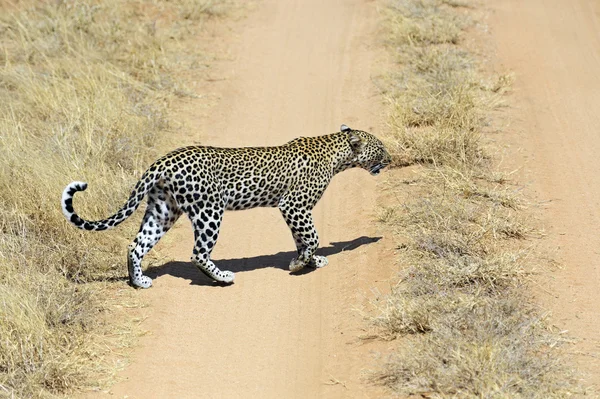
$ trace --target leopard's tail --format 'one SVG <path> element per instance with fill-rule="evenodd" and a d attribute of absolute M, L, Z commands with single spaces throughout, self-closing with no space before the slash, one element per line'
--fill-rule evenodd
<path fill-rule="evenodd" d="M 89 221 L 81 218 L 75 211 L 73 205 L 73 198 L 76 192 L 87 190 L 87 183 L 78 181 L 71 182 L 63 191 L 61 204 L 63 213 L 68 221 L 69 221 L 76 227 L 80 229 L 94 231 L 100 231 L 114 228 L 128 218 L 139 206 L 146 195 L 155 185 L 162 176 L 162 172 L 159 167 L 153 166 L 145 172 L 137 183 L 128 200 L 121 208 L 121 209 L 111 216 L 105 219 L 96 221 Z"/>

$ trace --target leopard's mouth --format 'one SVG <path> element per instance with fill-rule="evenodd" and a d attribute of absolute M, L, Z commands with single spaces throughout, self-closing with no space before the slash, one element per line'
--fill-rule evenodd
<path fill-rule="evenodd" d="M 371 175 L 375 176 L 379 174 L 380 172 L 387 164 L 379 163 L 370 168 L 370 170 L 369 171 Z"/>

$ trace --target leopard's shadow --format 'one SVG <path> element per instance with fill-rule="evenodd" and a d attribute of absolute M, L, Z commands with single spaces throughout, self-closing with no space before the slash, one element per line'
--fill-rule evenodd
<path fill-rule="evenodd" d="M 221 270 L 229 270 L 235 272 L 244 272 L 264 268 L 274 268 L 288 271 L 289 262 L 298 254 L 294 251 L 280 252 L 275 254 L 244 258 L 230 259 L 215 259 L 214 262 Z M 191 285 L 224 286 L 213 281 L 202 273 L 189 262 L 176 261 L 172 261 L 159 266 L 152 266 L 147 269 L 145 274 L 154 279 L 166 274 L 189 280 Z M 353 240 L 340 242 L 333 242 L 325 247 L 320 247 L 317 251 L 317 255 L 330 256 L 345 251 L 351 251 L 363 245 L 374 243 L 380 240 L 383 237 L 370 237 L 362 236 Z M 310 273 L 316 269 L 306 267 L 298 272 L 289 274 L 296 275 L 300 275 Z"/>

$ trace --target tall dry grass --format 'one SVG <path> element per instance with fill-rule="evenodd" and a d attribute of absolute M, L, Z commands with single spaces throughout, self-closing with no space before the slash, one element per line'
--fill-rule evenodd
<path fill-rule="evenodd" d="M 425 397 L 512 398 L 545 398 L 569 396 L 577 390 L 556 349 L 562 339 L 553 333 L 528 295 L 527 283 L 536 266 L 536 253 L 525 239 L 538 235 L 528 224 L 523 215 L 524 200 L 519 191 L 502 173 L 495 172 L 494 150 L 484 138 L 490 112 L 502 104 L 502 95 L 510 83 L 510 76 L 487 77 L 476 59 L 462 42 L 465 32 L 473 26 L 472 15 L 462 2 L 443 0 L 393 0 L 389 8 L 390 45 L 397 57 L 399 70 L 390 77 L 387 92 L 391 111 L 392 131 L 387 143 L 396 165 L 423 165 L 414 185 L 393 179 L 387 184 L 393 192 L 413 190 L 412 196 L 420 199 L 390 205 L 381 210 L 379 219 L 396 231 L 402 269 L 390 295 L 377 298 L 373 303 L 377 314 L 371 320 L 375 328 L 372 336 L 383 339 L 399 339 L 397 352 L 371 375 L 372 379 L 403 395 L 421 395 Z"/>
<path fill-rule="evenodd" d="M 117 302 L 133 300 L 119 291 L 125 271 L 125 247 L 137 227 L 135 222 L 126 224 L 116 232 L 94 235 L 76 230 L 65 221 L 58 201 L 65 185 L 74 179 L 90 181 L 90 188 L 76 206 L 86 218 L 101 218 L 119 209 L 140 173 L 156 155 L 160 143 L 169 127 L 168 108 L 173 96 L 186 95 L 185 86 L 177 76 L 179 71 L 197 67 L 200 54 L 183 47 L 187 37 L 196 34 L 202 17 L 223 12 L 223 2 L 178 0 L 174 1 L 132 2 L 121 0 L 74 0 L 53 2 L 0 2 L 0 215 L 0 396 L 49 397 L 96 385 L 109 374 L 110 367 L 102 362 L 106 340 L 125 327 L 114 315 Z M 113 278 L 117 283 L 105 283 Z"/>

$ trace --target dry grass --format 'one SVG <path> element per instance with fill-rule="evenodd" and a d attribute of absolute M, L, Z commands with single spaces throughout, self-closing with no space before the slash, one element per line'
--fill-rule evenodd
<path fill-rule="evenodd" d="M 397 165 L 408 165 L 416 162 L 443 165 L 469 164 L 476 168 L 487 161 L 481 147 L 481 127 L 485 122 L 485 114 L 501 102 L 501 95 L 510 83 L 510 76 L 499 76 L 489 81 L 483 80 L 478 72 L 475 61 L 466 50 L 456 45 L 463 30 L 471 25 L 469 15 L 444 6 L 449 2 L 425 0 L 421 1 L 394 1 L 388 11 L 389 23 L 392 32 L 390 42 L 402 67 L 397 73 L 391 76 L 388 98 L 392 111 L 393 136 L 387 141 Z M 415 30 L 420 32 L 417 36 Z"/>
<path fill-rule="evenodd" d="M 201 17 L 223 13 L 223 2 L 159 1 L 148 3 L 133 3 L 120 0 L 84 0 L 80 1 L 0 3 L 0 148 L 3 158 L 0 170 L 0 396 L 45 397 L 67 393 L 96 384 L 108 374 L 101 360 L 107 349 L 101 344 L 122 327 L 115 320 L 115 306 L 120 301 L 132 301 L 118 291 L 124 284 L 92 282 L 124 277 L 125 247 L 137 227 L 135 221 L 110 234 L 87 234 L 72 228 L 64 219 L 58 204 L 62 190 L 70 180 L 86 180 L 91 183 L 89 192 L 77 206 L 85 217 L 99 218 L 111 213 L 121 205 L 140 172 L 156 155 L 157 145 L 168 126 L 168 105 L 171 97 L 187 93 L 174 72 L 198 66 L 199 55 L 181 48 L 185 38 L 196 31 Z M 113 321 L 107 323 L 107 313 Z"/>
<path fill-rule="evenodd" d="M 398 56 L 400 71 L 391 77 L 388 92 L 393 130 L 387 141 L 397 166 L 423 164 L 417 183 L 410 186 L 394 180 L 388 183 L 393 193 L 414 190 L 413 197 L 421 198 L 381 209 L 379 219 L 397 232 L 402 270 L 390 295 L 378 298 L 373 302 L 377 315 L 371 318 L 374 328 L 372 337 L 390 340 L 400 337 L 398 350 L 371 378 L 402 394 L 416 394 L 428 397 L 529 398 L 565 397 L 576 391 L 570 372 L 563 365 L 555 348 L 562 340 L 549 330 L 527 293 L 527 282 L 536 265 L 536 255 L 525 239 L 540 235 L 529 226 L 520 211 L 526 206 L 517 186 L 510 184 L 507 177 L 494 171 L 493 151 L 484 149 L 487 114 L 502 103 L 501 95 L 511 82 L 508 75 L 484 80 L 476 59 L 461 44 L 461 37 L 472 22 L 464 4 L 440 0 L 394 0 L 389 10 L 390 46 Z"/>

